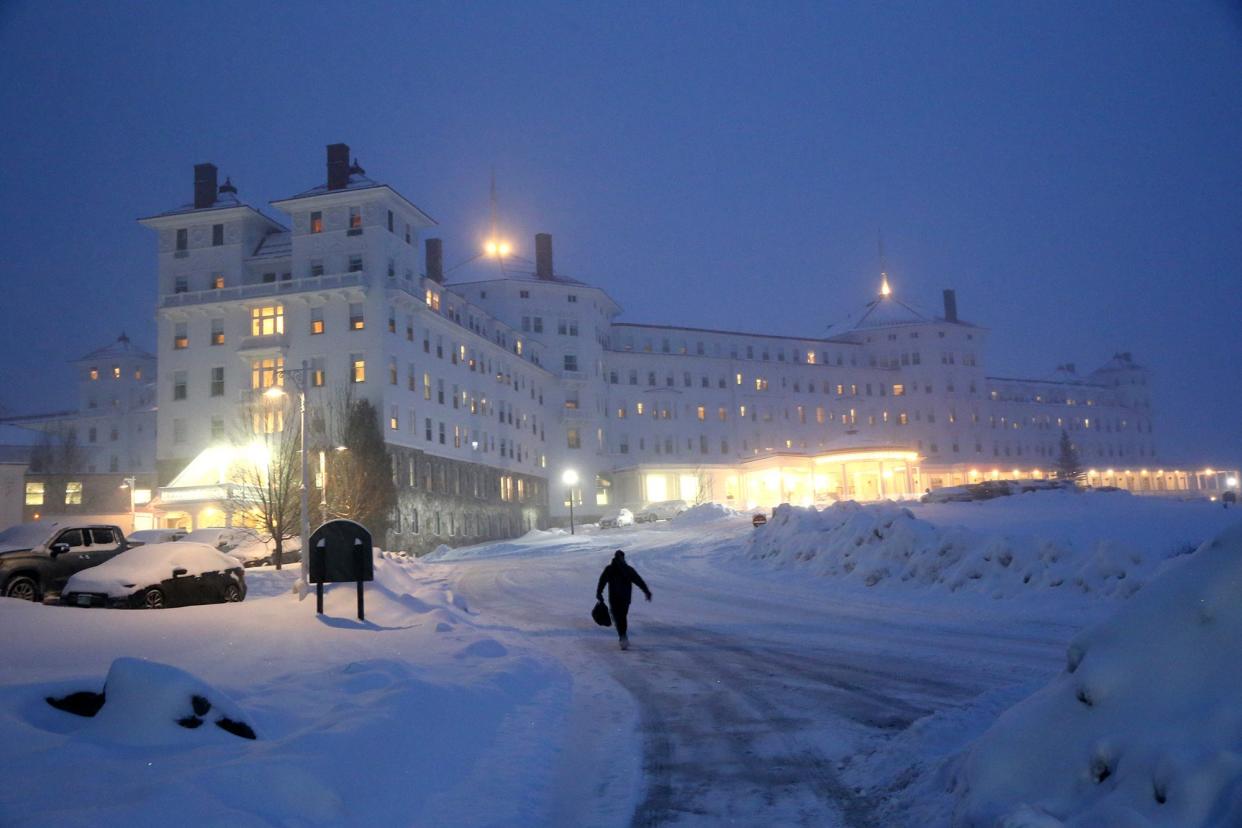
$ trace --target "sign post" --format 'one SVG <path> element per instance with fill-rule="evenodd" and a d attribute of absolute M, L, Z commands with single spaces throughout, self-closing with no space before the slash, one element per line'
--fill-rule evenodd
<path fill-rule="evenodd" d="M 323 524 L 311 535 L 309 543 L 309 580 L 316 585 L 316 607 L 319 614 L 323 614 L 323 595 L 324 583 L 331 583 L 355 581 L 357 586 L 357 618 L 365 621 L 363 582 L 374 580 L 374 571 L 372 537 L 369 531 L 356 522 L 345 520 L 333 520 Z"/>

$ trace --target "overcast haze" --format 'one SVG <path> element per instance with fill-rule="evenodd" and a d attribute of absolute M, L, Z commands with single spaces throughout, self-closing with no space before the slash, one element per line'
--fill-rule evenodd
<path fill-rule="evenodd" d="M 528 257 L 535 231 L 554 234 L 558 270 L 605 288 L 624 308 L 623 320 L 816 336 L 877 290 L 876 235 L 882 229 L 895 294 L 934 311 L 943 287 L 957 288 L 961 316 L 992 329 L 987 371 L 993 375 L 1042 377 L 1063 361 L 1087 371 L 1120 350 L 1155 368 L 1158 448 L 1165 460 L 1236 465 L 1242 453 L 1242 344 L 1242 15 L 1236 2 L 1181 3 L 775 4 L 508 4 L 0 3 L 0 161 L 5 323 L 0 329 L 0 405 L 12 414 L 74 405 L 70 360 L 126 332 L 154 351 L 155 241 L 134 219 L 190 201 L 193 163 L 214 161 L 247 201 L 283 219 L 266 204 L 324 181 L 324 144 L 347 142 L 370 176 L 391 185 L 438 220 L 449 265 L 473 254 L 488 218 L 488 171 L 496 168 L 502 222 Z"/>

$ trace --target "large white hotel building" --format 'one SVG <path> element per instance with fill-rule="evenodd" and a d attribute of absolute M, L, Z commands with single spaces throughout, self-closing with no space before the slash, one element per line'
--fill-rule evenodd
<path fill-rule="evenodd" d="M 1064 365 L 1046 380 L 1006 378 L 987 372 L 987 328 L 959 317 L 954 292 L 946 289 L 940 313 L 918 310 L 892 293 L 884 276 L 877 296 L 822 337 L 801 337 L 621 322 L 621 308 L 600 288 L 565 276 L 553 267 L 551 236 L 536 235 L 534 262 L 523 260 L 496 238 L 476 260 L 448 270 L 433 219 L 391 187 L 370 179 L 338 143 L 327 148 L 326 182 L 270 205 L 284 214 L 280 222 L 241 200 L 210 164 L 196 165 L 193 203 L 142 220 L 158 237 L 158 382 L 157 467 L 161 485 L 152 506 L 161 524 L 213 525 L 233 520 L 220 471 L 239 407 L 280 379 L 279 371 L 308 367 L 307 403 L 314 423 L 343 387 L 371 400 L 381 414 L 400 499 L 388 545 L 412 551 L 506 535 L 564 520 L 569 502 L 562 472 L 576 470 L 575 511 L 587 519 L 611 507 L 672 499 L 718 501 L 738 508 L 917 495 L 929 488 L 981 479 L 1047 476 L 1055 465 L 1062 428 L 1070 434 L 1094 483 L 1142 491 L 1219 490 L 1225 479 L 1213 471 L 1167 467 L 1158 458 L 1147 369 L 1123 352 L 1086 374 Z"/>

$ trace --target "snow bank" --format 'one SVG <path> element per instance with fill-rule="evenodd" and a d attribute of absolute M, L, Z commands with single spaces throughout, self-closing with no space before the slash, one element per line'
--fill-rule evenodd
<path fill-rule="evenodd" d="M 1040 591 L 1127 597 L 1141 588 L 1168 558 L 1190 551 L 1220 525 L 1222 510 L 1182 510 L 1180 519 L 1170 519 L 1166 507 L 1185 507 L 1189 504 L 1163 504 L 1140 498 L 1046 492 L 1003 499 L 1016 502 L 995 508 L 988 503 L 945 504 L 924 511 L 946 519 L 963 518 L 979 527 L 934 524 L 891 502 L 865 505 L 852 502 L 837 503 L 821 511 L 785 505 L 778 507 L 770 522 L 755 531 L 749 542 L 750 557 L 781 567 L 797 568 L 871 587 L 899 584 L 952 591 L 972 591 L 999 598 Z M 1060 517 L 1070 508 L 1088 513 L 1068 523 Z M 1012 525 L 1031 534 L 1015 534 L 1003 530 Z M 1047 520 L 1031 520 L 1032 515 L 1046 515 Z"/>
<path fill-rule="evenodd" d="M 1237 524 L 1206 544 L 1142 592 L 1107 621 L 1078 635 L 1069 648 L 1066 670 L 1048 686 L 1003 714 L 961 759 L 953 781 L 958 800 L 954 823 L 965 828 L 1000 825 L 1015 828 L 1054 826 L 1174 826 L 1192 828 L 1242 824 L 1242 524 Z"/>
<path fill-rule="evenodd" d="M 713 503 L 704 503 L 692 507 L 674 517 L 671 522 L 678 526 L 693 526 L 712 522 L 737 515 L 737 512 L 721 504 Z"/>

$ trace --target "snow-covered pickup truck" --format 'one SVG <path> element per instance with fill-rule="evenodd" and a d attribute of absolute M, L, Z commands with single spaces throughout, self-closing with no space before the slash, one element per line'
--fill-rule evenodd
<path fill-rule="evenodd" d="M 0 533 L 0 596 L 40 602 L 46 595 L 59 593 L 71 575 L 83 569 L 103 563 L 126 549 L 127 543 L 119 527 L 113 525 L 53 522 L 35 522 L 13 526 Z"/>

